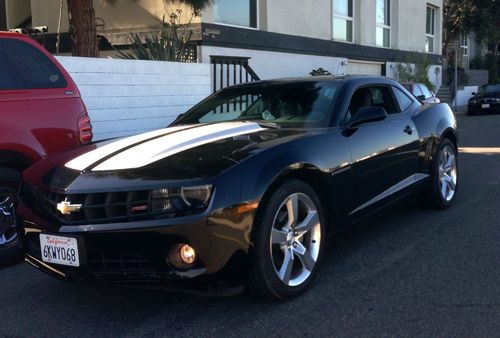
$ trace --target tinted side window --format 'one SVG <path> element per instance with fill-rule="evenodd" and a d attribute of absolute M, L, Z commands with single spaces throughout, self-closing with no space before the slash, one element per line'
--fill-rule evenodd
<path fill-rule="evenodd" d="M 431 92 L 428 89 L 425 85 L 420 85 L 420 87 L 424 96 L 426 97 L 424 98 L 431 98 L 432 96 Z"/>
<path fill-rule="evenodd" d="M 371 87 L 370 89 L 372 94 L 373 106 L 381 107 L 385 109 L 388 114 L 397 113 L 399 112 L 390 91 L 389 87 L 382 86 L 384 87 Z"/>
<path fill-rule="evenodd" d="M 364 87 L 359 89 L 353 94 L 349 107 L 348 118 L 356 114 L 361 108 L 366 107 L 375 106 L 384 108 L 388 114 L 394 113 L 398 113 L 399 111 L 390 92 L 389 87 L 383 86 L 372 86 L 368 87 Z"/>
<path fill-rule="evenodd" d="M 34 47 L 25 42 L 13 39 L 0 39 L 0 90 L 31 89 L 64 88 L 68 85 L 63 76 L 57 68 L 44 54 Z"/>
<path fill-rule="evenodd" d="M 393 87 L 393 89 L 395 97 L 398 102 L 401 109 L 401 111 L 405 111 L 410 107 L 413 102 L 413 100 L 409 97 L 402 91 L 399 89 L 395 87 Z"/>

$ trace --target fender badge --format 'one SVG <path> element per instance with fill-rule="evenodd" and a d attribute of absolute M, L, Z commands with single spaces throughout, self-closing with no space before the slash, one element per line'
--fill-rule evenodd
<path fill-rule="evenodd" d="M 67 200 L 67 197 L 65 200 L 57 204 L 57 209 L 60 213 L 64 215 L 68 215 L 74 212 L 77 212 L 81 210 L 82 204 L 71 204 L 71 202 Z"/>

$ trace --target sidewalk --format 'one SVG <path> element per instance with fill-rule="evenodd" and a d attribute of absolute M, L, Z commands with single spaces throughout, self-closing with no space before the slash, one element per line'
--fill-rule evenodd
<path fill-rule="evenodd" d="M 455 109 L 453 109 L 453 106 L 452 109 L 454 110 L 454 114 L 457 115 L 459 115 L 466 114 L 467 110 L 467 106 L 465 105 L 463 106 L 459 106 Z"/>

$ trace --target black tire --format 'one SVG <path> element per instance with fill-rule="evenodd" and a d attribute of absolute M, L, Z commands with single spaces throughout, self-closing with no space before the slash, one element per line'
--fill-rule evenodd
<path fill-rule="evenodd" d="M 315 191 L 307 184 L 302 181 L 294 179 L 285 182 L 269 193 L 263 200 L 255 218 L 252 234 L 252 246 L 250 252 L 250 259 L 251 263 L 249 281 L 249 287 L 256 295 L 274 299 L 290 299 L 300 294 L 310 287 L 317 272 L 324 248 L 326 232 L 325 219 L 321 203 Z M 277 230 L 282 228 L 275 227 L 278 223 L 278 214 L 283 212 L 284 203 L 293 196 L 297 196 L 300 213 L 298 213 L 297 227 L 293 226 L 291 238 L 280 244 L 271 244 L 272 239 L 271 234 L 273 228 Z M 287 252 L 298 261 L 292 261 L 289 276 L 289 283 L 287 284 L 278 276 L 279 272 L 275 264 L 276 256 L 281 254 L 283 258 L 280 271 L 284 269 Z M 314 215 L 313 209 L 306 209 L 311 205 L 310 201 L 316 210 L 314 221 L 310 222 L 304 222 L 305 216 Z M 289 286 L 295 269 L 297 278 L 301 280 L 300 284 Z M 312 224 L 310 232 L 304 232 L 304 228 L 298 227 L 307 223 Z M 307 247 L 307 251 L 299 256 L 294 250 Z M 303 237 L 294 237 L 300 232 L 304 233 Z M 309 264 L 313 268 L 307 269 L 304 260 Z M 289 213 L 286 213 L 287 224 L 289 224 Z M 305 259 L 317 256 L 311 260 Z"/>
<path fill-rule="evenodd" d="M 458 172 L 457 149 L 455 145 L 451 140 L 444 138 L 440 143 L 435 155 L 432 165 L 431 174 L 431 181 L 425 191 L 418 196 L 420 204 L 426 207 L 437 209 L 445 209 L 451 206 L 455 200 L 458 186 Z M 455 159 L 455 175 L 454 192 L 450 199 L 444 197 L 442 191 L 442 185 L 440 173 L 440 161 L 446 150 L 452 151 Z"/>
<path fill-rule="evenodd" d="M 0 203 L 2 203 L 8 195 L 15 200 L 18 188 L 21 177 L 20 173 L 10 168 L 0 168 Z M 22 251 L 20 245 L 19 237 L 17 236 L 13 240 L 6 243 L 0 244 L 0 268 L 15 263 L 21 259 L 22 255 Z M 0 208 L 0 222 L 15 222 L 16 218 L 12 207 L 7 210 L 6 204 L 4 208 Z M 0 230 L 2 234 L 5 232 L 2 230 L 2 224 L 0 224 Z M 12 230 L 8 230 L 10 235 L 12 235 Z M 10 217 L 7 213 L 11 213 Z"/>

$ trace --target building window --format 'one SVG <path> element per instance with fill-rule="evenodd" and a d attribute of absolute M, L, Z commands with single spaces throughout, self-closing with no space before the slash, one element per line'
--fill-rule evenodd
<path fill-rule="evenodd" d="M 426 12 L 426 40 L 425 51 L 429 53 L 433 53 L 434 51 L 435 39 L 435 12 L 436 12 L 435 8 L 428 6 L 427 5 Z"/>
<path fill-rule="evenodd" d="M 390 47 L 390 0 L 377 0 L 376 3 L 376 45 L 384 47 Z"/>
<path fill-rule="evenodd" d="M 214 0 L 214 21 L 218 23 L 248 27 L 257 28 L 257 0 Z"/>
<path fill-rule="evenodd" d="M 463 52 L 463 56 L 467 56 L 468 54 L 468 37 L 466 33 L 461 33 L 460 36 L 460 48 L 461 48 Z"/>
<path fill-rule="evenodd" d="M 333 0 L 333 39 L 340 41 L 353 42 L 353 0 Z"/>

